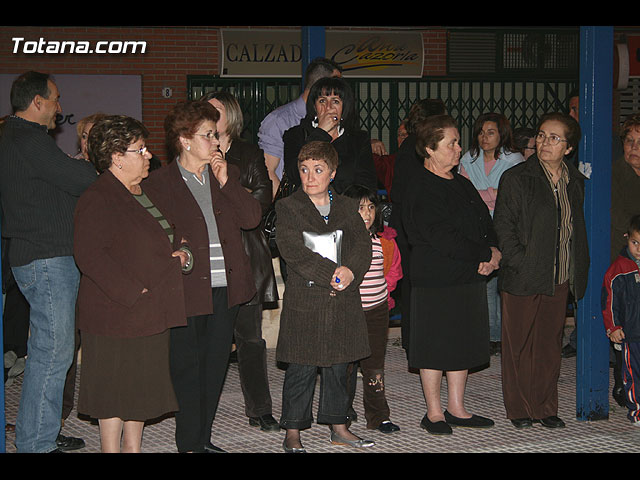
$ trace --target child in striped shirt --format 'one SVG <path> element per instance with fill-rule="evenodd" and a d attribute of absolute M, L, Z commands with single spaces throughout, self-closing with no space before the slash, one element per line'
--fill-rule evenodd
<path fill-rule="evenodd" d="M 363 377 L 363 400 L 368 429 L 376 429 L 384 433 L 391 433 L 399 430 L 399 427 L 390 421 L 390 410 L 386 399 L 384 380 L 384 365 L 389 325 L 389 311 L 393 306 L 393 300 L 390 296 L 402 274 L 400 253 L 395 240 L 396 233 L 394 229 L 383 225 L 380 209 L 380 200 L 377 193 L 364 186 L 353 185 L 344 190 L 343 195 L 360 200 L 359 211 L 371 235 L 372 245 L 372 258 L 371 265 L 360 286 L 362 304 L 367 324 L 371 356 L 359 362 Z M 351 401 L 355 395 L 356 385 L 356 368 L 354 368 L 350 383 Z"/>

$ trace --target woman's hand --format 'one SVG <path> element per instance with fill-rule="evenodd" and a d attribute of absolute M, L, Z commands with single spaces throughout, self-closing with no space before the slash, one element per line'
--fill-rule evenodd
<path fill-rule="evenodd" d="M 491 249 L 492 254 L 491 259 L 489 262 L 490 263 L 494 266 L 494 269 L 499 269 L 502 256 L 501 252 L 495 247 L 490 247 Z"/>
<path fill-rule="evenodd" d="M 188 253 L 183 250 L 177 250 L 172 253 L 172 257 L 180 257 L 181 267 L 185 267 L 189 259 L 189 257 Z"/>
<path fill-rule="evenodd" d="M 332 111 L 326 111 L 319 114 L 318 117 L 318 127 L 322 129 L 333 136 L 332 131 L 337 128 L 340 122 L 340 117 L 336 112 Z"/>
<path fill-rule="evenodd" d="M 340 291 L 346 289 L 351 283 L 355 277 L 352 271 L 348 267 L 344 266 L 340 266 L 335 270 L 330 284 L 333 289 Z"/>
<path fill-rule="evenodd" d="M 217 151 L 213 156 L 210 162 L 210 165 L 214 175 L 222 188 L 225 185 L 228 179 L 227 163 L 220 151 Z"/>
<path fill-rule="evenodd" d="M 491 259 L 487 262 L 480 262 L 478 269 L 478 273 L 481 275 L 487 276 L 491 274 L 495 270 L 499 269 L 502 256 L 500 251 L 495 247 L 491 247 Z"/>

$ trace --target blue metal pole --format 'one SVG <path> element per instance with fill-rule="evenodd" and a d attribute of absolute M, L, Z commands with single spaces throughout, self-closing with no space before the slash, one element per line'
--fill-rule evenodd
<path fill-rule="evenodd" d="M 589 179 L 585 184 L 585 214 L 591 261 L 587 291 L 584 298 L 578 303 L 577 318 L 576 413 L 578 420 L 595 420 L 609 418 L 609 342 L 605 334 L 601 315 L 600 296 L 602 281 L 610 262 L 611 151 L 613 72 L 613 26 L 585 26 L 580 28 L 580 114 L 580 124 L 583 135 L 580 146 L 579 155 Z"/>
<path fill-rule="evenodd" d="M 304 73 L 309 63 L 315 58 L 325 56 L 325 27 L 319 26 L 303 26 L 301 30 L 302 38 L 302 88 L 304 88 L 305 79 L 304 77 Z"/>

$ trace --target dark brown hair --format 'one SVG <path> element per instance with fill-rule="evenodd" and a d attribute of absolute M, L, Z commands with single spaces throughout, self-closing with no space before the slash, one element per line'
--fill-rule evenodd
<path fill-rule="evenodd" d="M 147 128 L 139 121 L 133 118 L 122 115 L 106 115 L 93 126 L 88 136 L 87 147 L 89 159 L 95 166 L 97 171 L 101 173 L 107 170 L 112 165 L 112 155 L 115 153 L 125 154 L 130 145 L 142 138 L 146 139 L 149 135 Z"/>
<path fill-rule="evenodd" d="M 311 141 L 303 146 L 300 151 L 298 157 L 298 165 L 304 161 L 310 159 L 321 161 L 325 161 L 330 169 L 334 172 L 338 166 L 338 155 L 334 147 L 330 143 L 322 141 Z"/>
<path fill-rule="evenodd" d="M 180 137 L 191 139 L 197 131 L 202 122 L 209 120 L 215 122 L 219 121 L 219 111 L 209 103 L 204 101 L 184 101 L 177 103 L 164 120 L 165 139 L 167 148 L 169 155 L 168 161 L 170 162 L 178 156 L 181 150 Z"/>
<path fill-rule="evenodd" d="M 444 138 L 444 130 L 447 128 L 457 128 L 455 121 L 450 115 L 435 115 L 427 118 L 417 124 L 415 132 L 416 136 L 416 153 L 421 158 L 429 158 L 426 147 L 436 151 L 438 143 Z"/>

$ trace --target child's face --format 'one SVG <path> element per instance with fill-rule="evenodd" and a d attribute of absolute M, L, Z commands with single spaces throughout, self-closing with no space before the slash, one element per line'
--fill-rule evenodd
<path fill-rule="evenodd" d="M 376 208 L 374 204 L 369 200 L 365 198 L 360 200 L 359 208 L 359 212 L 361 216 L 365 223 L 367 230 L 371 227 L 374 221 L 376 212 Z"/>
<path fill-rule="evenodd" d="M 640 232 L 633 232 L 626 234 L 628 244 L 628 248 L 630 253 L 635 259 L 640 260 Z"/>

